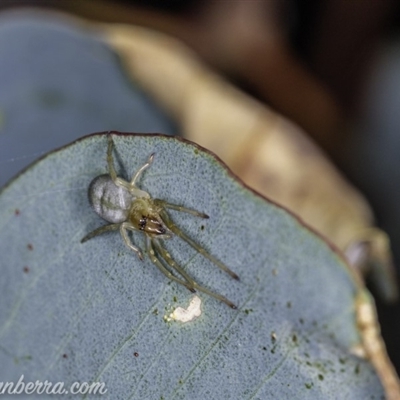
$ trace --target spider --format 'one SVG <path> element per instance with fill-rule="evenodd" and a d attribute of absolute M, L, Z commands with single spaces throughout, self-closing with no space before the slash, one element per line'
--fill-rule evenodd
<path fill-rule="evenodd" d="M 239 281 L 239 277 L 224 264 L 211 255 L 202 247 L 194 241 L 175 225 L 166 210 L 170 209 L 190 214 L 202 218 L 209 218 L 207 214 L 178 205 L 169 203 L 163 200 L 151 198 L 150 194 L 138 187 L 137 182 L 143 172 L 153 163 L 154 153 L 150 155 L 146 163 L 140 167 L 129 182 L 117 176 L 113 159 L 114 143 L 110 134 L 108 137 L 107 162 L 109 174 L 101 175 L 93 179 L 88 189 L 89 202 L 96 213 L 110 223 L 96 229 L 85 236 L 80 242 L 83 243 L 94 237 L 110 231 L 120 230 L 119 231 L 127 247 L 136 253 L 140 260 L 143 260 L 143 254 L 139 247 L 133 244 L 128 235 L 128 231 L 142 231 L 145 235 L 145 248 L 150 260 L 170 279 L 184 286 L 193 293 L 197 290 L 205 293 L 223 302 L 233 309 L 237 308 L 233 303 L 223 296 L 215 293 L 200 285 L 179 265 L 173 259 L 163 245 L 163 241 L 169 239 L 175 234 L 186 242 L 197 251 L 235 279 Z M 177 272 L 183 279 L 174 275 L 171 271 Z"/>

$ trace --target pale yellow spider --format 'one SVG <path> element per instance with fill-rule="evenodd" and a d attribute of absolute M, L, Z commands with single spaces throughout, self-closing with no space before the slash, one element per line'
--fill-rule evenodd
<path fill-rule="evenodd" d="M 128 231 L 142 231 L 145 235 L 145 241 L 146 251 L 153 263 L 170 279 L 182 284 L 192 292 L 201 291 L 225 303 L 233 309 L 237 308 L 233 303 L 223 296 L 215 293 L 196 283 L 194 279 L 188 275 L 186 271 L 174 261 L 162 244 L 162 240 L 171 238 L 173 234 L 179 236 L 197 251 L 235 279 L 240 278 L 221 262 L 211 255 L 202 247 L 191 239 L 174 224 L 166 210 L 169 209 L 188 213 L 201 218 L 209 218 L 206 214 L 178 205 L 172 204 L 160 199 L 152 199 L 149 193 L 137 187 L 136 183 L 143 171 L 150 166 L 154 158 L 154 154 L 150 155 L 147 162 L 136 172 L 130 182 L 118 177 L 114 168 L 113 155 L 114 144 L 111 135 L 108 135 L 108 142 L 107 159 L 109 174 L 101 175 L 95 178 L 90 184 L 88 194 L 91 205 L 96 213 L 111 224 L 97 228 L 82 239 L 82 243 L 98 235 L 111 231 L 119 230 L 126 245 L 138 255 L 139 259 L 143 260 L 142 251 L 132 243 L 128 235 Z M 184 278 L 182 279 L 174 275 L 171 270 L 176 272 Z"/>

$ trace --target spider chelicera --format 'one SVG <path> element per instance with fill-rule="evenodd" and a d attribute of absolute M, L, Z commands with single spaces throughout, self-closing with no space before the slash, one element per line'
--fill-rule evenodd
<path fill-rule="evenodd" d="M 96 229 L 84 237 L 81 241 L 83 243 L 96 236 L 111 231 L 119 230 L 126 245 L 138 255 L 139 259 L 143 260 L 143 252 L 131 242 L 128 231 L 142 231 L 145 235 L 145 243 L 146 251 L 151 260 L 168 278 L 181 284 L 192 292 L 201 291 L 225 303 L 233 309 L 237 308 L 233 303 L 223 296 L 215 293 L 200 285 L 180 266 L 176 263 L 163 245 L 163 240 L 171 238 L 175 234 L 232 277 L 238 281 L 239 277 L 225 265 L 210 254 L 175 225 L 165 209 L 169 209 L 187 213 L 202 218 L 209 218 L 206 214 L 178 205 L 169 203 L 163 200 L 151 198 L 150 194 L 138 187 L 137 182 L 143 171 L 151 165 L 155 154 L 151 154 L 147 161 L 133 176 L 129 182 L 117 176 L 113 159 L 113 151 L 114 145 L 111 135 L 108 135 L 107 159 L 109 174 L 101 175 L 95 178 L 90 184 L 88 194 L 91 205 L 96 213 L 110 223 Z M 172 271 L 177 272 L 183 279 L 174 275 Z"/>

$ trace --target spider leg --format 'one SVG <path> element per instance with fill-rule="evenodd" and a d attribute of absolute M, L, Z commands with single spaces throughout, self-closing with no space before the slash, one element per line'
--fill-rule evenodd
<path fill-rule="evenodd" d="M 100 235 L 109 231 L 114 231 L 119 229 L 120 224 L 118 223 L 114 224 L 110 224 L 103 226 L 100 227 L 89 233 L 84 237 L 81 239 L 81 243 L 83 243 L 91 239 L 96 236 Z"/>
<path fill-rule="evenodd" d="M 112 151 L 113 153 L 114 143 L 111 134 L 109 134 L 108 137 L 107 159 L 107 161 L 109 173 L 114 183 L 117 181 L 117 174 L 114 165 L 113 156 Z"/>
<path fill-rule="evenodd" d="M 207 214 L 199 212 L 199 211 L 174 204 L 166 202 L 166 201 L 159 199 L 155 199 L 154 202 L 162 207 L 167 208 L 178 211 L 188 213 L 195 216 L 207 219 L 210 217 Z"/>
<path fill-rule="evenodd" d="M 130 231 L 136 230 L 130 223 L 126 222 L 117 225 L 120 225 L 120 232 L 126 245 L 137 254 L 140 260 L 143 260 L 143 255 L 141 251 L 137 246 L 133 245 L 128 235 L 128 230 L 132 230 Z"/>
<path fill-rule="evenodd" d="M 117 175 L 114 164 L 113 154 L 112 154 L 114 147 L 114 143 L 111 134 L 110 135 L 109 133 L 108 138 L 107 160 L 107 161 L 109 173 L 113 182 L 119 187 L 123 187 L 129 190 L 130 188 L 130 183 L 119 177 Z"/>
<path fill-rule="evenodd" d="M 146 163 L 141 167 L 140 168 L 133 177 L 130 183 L 130 185 L 131 187 L 135 187 L 136 180 L 138 179 L 145 169 L 146 169 L 152 164 L 154 157 L 155 154 L 154 153 L 150 155 Z"/>
<path fill-rule="evenodd" d="M 211 255 L 201 246 L 194 241 L 189 237 L 175 225 L 169 216 L 165 211 L 161 211 L 160 214 L 164 222 L 171 231 L 185 241 L 192 247 L 206 258 L 211 261 L 221 269 L 230 275 L 233 279 L 239 280 L 238 275 L 232 271 L 224 264 Z"/>
<path fill-rule="evenodd" d="M 207 294 L 217 299 L 218 300 L 223 302 L 233 309 L 237 309 L 236 305 L 222 295 L 217 294 L 198 284 L 184 271 L 182 267 L 181 267 L 174 261 L 170 255 L 155 238 L 151 242 L 155 246 L 157 251 L 158 251 L 162 258 L 171 268 L 175 270 L 185 278 L 191 286 L 202 292 Z"/>
<path fill-rule="evenodd" d="M 113 181 L 117 186 L 126 188 L 130 193 L 136 197 L 141 197 L 148 198 L 151 196 L 146 192 L 136 187 L 135 184 L 136 181 L 140 175 L 146 168 L 150 166 L 154 158 L 154 154 L 151 155 L 148 160 L 136 173 L 130 182 L 118 177 L 115 169 L 113 155 L 114 143 L 111 135 L 108 135 L 107 163 L 110 176 Z"/>
<path fill-rule="evenodd" d="M 166 268 L 164 266 L 157 257 L 153 248 L 151 239 L 147 236 L 146 237 L 146 250 L 149 256 L 151 261 L 158 267 L 160 271 L 164 274 L 170 279 L 175 281 L 184 286 L 193 293 L 197 292 L 196 291 L 190 283 L 180 279 L 175 276 Z"/>
<path fill-rule="evenodd" d="M 186 271 L 176 263 L 176 261 L 172 259 L 171 255 L 161 246 L 160 242 L 156 239 L 152 239 L 151 242 L 153 246 L 161 256 L 163 260 L 165 260 L 167 264 L 175 270 L 186 279 L 186 281 L 192 285 L 194 287 L 195 283 L 194 281 Z"/>

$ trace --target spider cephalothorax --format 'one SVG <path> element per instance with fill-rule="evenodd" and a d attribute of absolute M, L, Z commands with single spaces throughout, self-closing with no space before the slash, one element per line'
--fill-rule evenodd
<path fill-rule="evenodd" d="M 181 206 L 169 203 L 160 199 L 154 199 L 145 191 L 136 186 L 136 182 L 144 170 L 150 166 L 154 158 L 154 153 L 150 156 L 147 162 L 140 168 L 129 182 L 117 176 L 114 166 L 112 153 L 114 145 L 111 135 L 108 135 L 108 143 L 107 158 L 109 174 L 97 176 L 91 183 L 89 187 L 89 200 L 95 212 L 110 224 L 98 228 L 87 235 L 82 239 L 82 243 L 96 236 L 109 231 L 119 230 L 126 245 L 137 254 L 139 258 L 143 260 L 143 252 L 131 242 L 127 231 L 142 231 L 146 237 L 146 251 L 153 263 L 169 278 L 185 286 L 192 292 L 199 290 L 227 304 L 232 308 L 236 309 L 235 305 L 223 296 L 217 294 L 198 284 L 188 275 L 184 269 L 175 262 L 162 244 L 162 240 L 171 238 L 174 234 L 180 237 L 196 250 L 234 278 L 239 279 L 237 275 L 221 262 L 211 255 L 202 247 L 190 238 L 174 224 L 166 210 L 170 209 L 187 213 L 203 218 L 209 218 L 206 214 Z M 182 279 L 174 275 L 171 270 L 176 272 L 184 278 Z"/>

